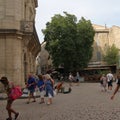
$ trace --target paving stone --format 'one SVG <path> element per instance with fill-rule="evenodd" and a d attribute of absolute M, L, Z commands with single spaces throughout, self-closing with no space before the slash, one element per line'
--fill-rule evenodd
<path fill-rule="evenodd" d="M 39 104 L 40 98 L 36 98 L 37 102 L 26 104 L 27 99 L 17 99 L 13 104 L 13 108 L 21 113 L 18 119 L 19 120 L 119 120 L 120 118 L 120 103 L 119 105 L 120 99 L 120 95 L 119 91 L 116 95 L 114 100 L 110 100 L 110 97 L 113 91 L 109 92 L 101 92 L 100 86 L 99 83 L 82 83 L 78 86 L 73 85 L 72 90 L 72 92 L 68 94 L 64 94 L 60 93 L 53 98 L 53 105 Z M 1 100 L 0 103 L 0 120 L 5 120 L 5 119 L 7 116 L 7 112 L 5 108 L 6 104 L 6 100 Z M 45 96 L 45 100 L 47 101 L 47 99 Z M 114 88 L 115 86 L 117 84 L 114 84 Z"/>

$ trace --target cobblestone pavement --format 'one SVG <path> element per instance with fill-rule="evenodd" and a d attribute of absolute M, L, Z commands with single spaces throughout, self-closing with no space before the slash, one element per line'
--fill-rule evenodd
<path fill-rule="evenodd" d="M 39 98 L 37 98 L 37 102 L 28 104 L 26 104 L 27 99 L 19 99 L 15 101 L 13 106 L 16 110 L 20 112 L 20 116 L 19 116 L 18 120 L 120 120 L 120 93 L 117 93 L 114 100 L 110 100 L 110 97 L 113 91 L 109 92 L 101 92 L 100 87 L 101 86 L 97 83 L 82 83 L 78 86 L 75 86 L 75 84 L 72 88 L 72 92 L 69 94 L 64 94 L 60 93 L 54 97 L 52 105 L 40 104 L 39 103 Z M 0 103 L 0 120 L 5 120 L 7 115 L 7 113 L 5 109 L 6 102 L 5 100 L 1 100 Z"/>

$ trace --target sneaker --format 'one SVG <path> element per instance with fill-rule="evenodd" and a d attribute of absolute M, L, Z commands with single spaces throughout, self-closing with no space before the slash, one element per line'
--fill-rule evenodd
<path fill-rule="evenodd" d="M 19 114 L 20 113 L 16 113 L 15 116 L 15 120 L 18 118 Z"/>

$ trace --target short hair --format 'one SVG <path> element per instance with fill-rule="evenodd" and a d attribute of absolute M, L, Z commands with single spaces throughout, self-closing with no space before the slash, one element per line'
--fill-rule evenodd
<path fill-rule="evenodd" d="M 43 77 L 40 73 L 40 75 L 38 75 L 38 77 L 41 81 L 43 78 Z"/>

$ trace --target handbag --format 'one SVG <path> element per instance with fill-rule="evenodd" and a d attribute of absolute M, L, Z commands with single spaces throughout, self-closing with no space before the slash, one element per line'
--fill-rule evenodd
<path fill-rule="evenodd" d="M 18 98 L 22 95 L 22 91 L 20 87 L 18 86 L 14 86 L 16 87 L 13 87 L 10 94 L 9 93 L 9 97 L 13 100 L 17 99 Z"/>

